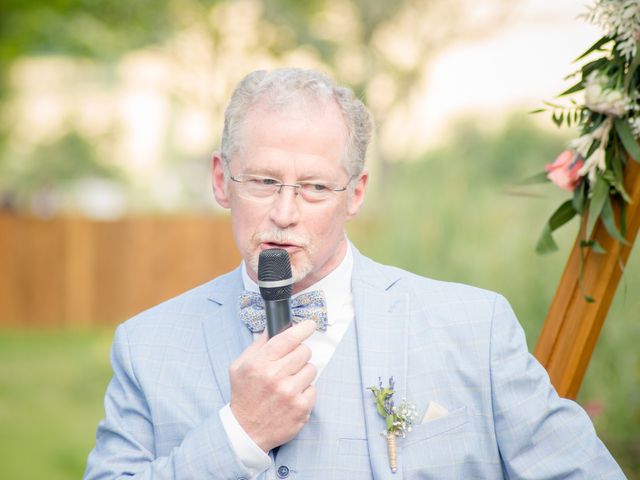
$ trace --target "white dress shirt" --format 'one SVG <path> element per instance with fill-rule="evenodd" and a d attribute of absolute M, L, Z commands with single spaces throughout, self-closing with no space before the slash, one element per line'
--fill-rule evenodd
<path fill-rule="evenodd" d="M 326 331 L 317 331 L 303 343 L 310 347 L 312 354 L 310 361 L 317 369 L 317 373 L 314 384 L 330 360 L 350 324 L 353 320 L 354 314 L 351 284 L 353 265 L 353 255 L 349 244 L 346 254 L 339 266 L 318 282 L 298 294 L 316 290 L 323 290 L 326 300 L 328 326 Z M 228 403 L 219 412 L 222 423 L 234 451 L 253 478 L 269 469 L 275 479 L 275 469 L 272 457 L 268 455 L 253 441 L 236 420 Z M 242 276 L 245 289 L 250 291 L 259 292 L 258 286 L 249 276 L 246 270 L 246 266 L 243 261 L 242 268 Z M 261 333 L 254 333 L 254 339 L 258 337 Z"/>

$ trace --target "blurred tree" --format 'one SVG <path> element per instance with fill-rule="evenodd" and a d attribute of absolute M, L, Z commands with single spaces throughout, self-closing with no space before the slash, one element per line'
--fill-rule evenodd
<path fill-rule="evenodd" d="M 134 2 L 123 2 L 115 0 L 4 0 L 0 5 L 0 61 L 6 65 L 23 56 L 56 54 L 114 60 L 126 51 L 162 41 L 176 29 L 168 12 L 173 2 L 169 0 L 138 0 Z"/>
<path fill-rule="evenodd" d="M 46 216 L 54 214 L 58 208 L 61 195 L 78 181 L 89 178 L 101 178 L 122 181 L 121 173 L 112 166 L 100 161 L 92 145 L 84 138 L 72 131 L 49 144 L 39 145 L 28 158 L 21 161 L 8 162 L 4 167 L 3 177 L 0 181 L 0 191 L 11 192 L 3 197 L 6 202 L 2 207 L 6 209 L 27 204 L 38 214 Z M 13 181 L 11 186 L 6 184 L 7 177 Z"/>

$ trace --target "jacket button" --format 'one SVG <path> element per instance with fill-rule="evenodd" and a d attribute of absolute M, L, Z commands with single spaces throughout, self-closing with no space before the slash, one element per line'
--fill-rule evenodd
<path fill-rule="evenodd" d="M 278 477 L 282 479 L 287 478 L 289 474 L 290 470 L 289 469 L 286 465 L 282 465 L 278 468 L 277 473 Z"/>

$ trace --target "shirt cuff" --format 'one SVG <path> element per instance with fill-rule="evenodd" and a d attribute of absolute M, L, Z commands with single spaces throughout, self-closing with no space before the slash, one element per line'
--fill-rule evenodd
<path fill-rule="evenodd" d="M 269 468 L 271 464 L 271 459 L 251 438 L 240 425 L 230 409 L 230 405 L 226 404 L 219 412 L 219 416 L 232 448 L 243 465 L 250 473 L 253 479 Z"/>

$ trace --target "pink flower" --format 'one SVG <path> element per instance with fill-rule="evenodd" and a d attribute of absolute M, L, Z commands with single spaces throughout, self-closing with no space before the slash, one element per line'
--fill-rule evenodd
<path fill-rule="evenodd" d="M 582 157 L 578 154 L 571 150 L 566 150 L 559 155 L 553 163 L 545 165 L 545 169 L 548 179 L 566 191 L 573 191 L 579 183 L 581 179 L 578 173 L 584 162 Z"/>

